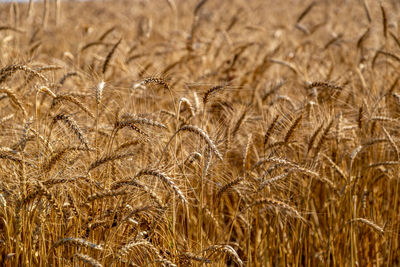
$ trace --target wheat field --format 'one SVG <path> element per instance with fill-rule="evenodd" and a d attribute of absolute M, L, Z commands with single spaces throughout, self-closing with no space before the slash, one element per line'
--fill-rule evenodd
<path fill-rule="evenodd" d="M 400 25 L 400 5 L 397 1 L 347 0 L 323 1 L 277 0 L 187 1 L 183 0 L 47 1 L 0 4 L 0 266 L 400 266 Z"/>

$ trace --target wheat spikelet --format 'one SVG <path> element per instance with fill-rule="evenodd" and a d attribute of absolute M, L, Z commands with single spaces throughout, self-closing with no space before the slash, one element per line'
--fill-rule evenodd
<path fill-rule="evenodd" d="M 166 110 L 160 110 L 160 114 L 164 114 L 172 118 L 176 118 L 176 114 L 170 111 Z M 183 118 L 178 118 L 181 120 L 183 121 L 181 122 L 185 122 L 181 119 Z"/>
<path fill-rule="evenodd" d="M 43 195 L 47 198 L 48 202 L 53 206 L 58 215 L 58 216 L 62 217 L 63 215 L 62 211 L 57 203 L 57 202 L 54 196 L 40 181 L 36 181 L 37 191 L 38 189 L 38 194 Z M 23 200 L 26 201 L 27 199 Z"/>
<path fill-rule="evenodd" d="M 198 152 L 194 152 L 190 153 L 187 157 L 184 162 L 184 165 L 191 165 L 195 160 L 199 160 L 200 161 L 202 157 L 202 155 Z"/>
<path fill-rule="evenodd" d="M 274 148 L 280 147 L 293 143 L 292 141 L 291 143 L 291 141 L 286 144 L 284 141 L 279 141 L 272 143 L 268 146 L 267 145 L 266 150 L 268 150 Z"/>
<path fill-rule="evenodd" d="M 202 7 L 206 4 L 208 0 L 200 0 L 196 5 L 194 10 L 193 12 L 195 16 L 197 16 Z"/>
<path fill-rule="evenodd" d="M 19 33 L 23 33 L 26 32 L 22 30 L 15 27 L 9 26 L 0 26 L 0 31 L 4 31 L 8 30 Z"/>
<path fill-rule="evenodd" d="M 209 147 L 217 157 L 221 160 L 222 160 L 222 156 L 214 144 L 211 140 L 209 136 L 201 129 L 196 126 L 190 125 L 184 125 L 184 126 L 180 128 L 177 132 L 182 131 L 187 131 L 192 132 L 197 134 L 204 140 L 205 140 Z"/>
<path fill-rule="evenodd" d="M 123 246 L 117 253 L 118 258 L 121 258 L 129 254 L 133 249 L 138 248 L 142 248 L 146 249 L 147 255 L 148 256 L 155 256 L 155 262 L 159 262 L 166 266 L 176 267 L 176 265 L 161 256 L 157 248 L 155 248 L 153 244 L 146 240 L 137 240 L 141 238 L 136 237 L 136 239 Z"/>
<path fill-rule="evenodd" d="M 205 206 L 202 210 L 202 213 L 212 222 L 214 229 L 219 229 L 220 227 L 219 223 L 218 222 L 218 221 L 210 210 L 206 207 Z"/>
<path fill-rule="evenodd" d="M 136 124 L 132 121 L 135 121 L 131 119 L 127 119 L 125 120 L 120 120 L 116 121 L 115 125 L 114 126 L 114 135 L 121 129 L 128 127 L 133 130 L 146 137 L 149 135 L 136 126 Z"/>
<path fill-rule="evenodd" d="M 346 182 L 349 181 L 348 175 L 346 175 L 342 169 L 335 163 L 333 161 L 331 158 L 324 154 L 322 154 L 323 157 L 328 160 L 328 161 L 335 169 Z"/>
<path fill-rule="evenodd" d="M 71 148 L 67 147 L 63 149 L 62 149 L 59 151 L 55 152 L 55 154 L 50 158 L 49 159 L 43 166 L 43 170 L 47 172 L 51 170 L 52 168 L 56 163 L 57 162 L 62 159 L 65 154 L 71 150 L 69 149 Z"/>
<path fill-rule="evenodd" d="M 246 168 L 248 156 L 248 152 L 251 145 L 252 139 L 252 134 L 249 134 L 247 140 L 247 141 L 242 154 L 243 156 L 242 155 L 243 161 L 243 171 L 246 171 L 247 168 Z"/>
<path fill-rule="evenodd" d="M 78 147 L 66 147 L 62 149 L 53 153 L 53 155 L 42 165 L 43 171 L 47 172 L 51 170 L 55 165 L 58 162 L 63 158 L 66 154 L 67 153 L 71 151 L 80 151 L 78 150 L 88 151 L 88 149 L 84 148 L 85 149 Z"/>
<path fill-rule="evenodd" d="M 295 28 L 299 30 L 305 34 L 308 35 L 311 33 L 309 29 L 305 26 L 299 23 L 298 22 L 295 26 Z"/>
<path fill-rule="evenodd" d="M 146 118 L 138 117 L 138 116 L 127 113 L 126 113 L 121 116 L 122 121 L 121 122 L 120 121 L 121 125 L 133 123 L 134 124 L 141 124 L 146 125 L 167 129 L 167 127 L 163 124 L 159 122 L 154 121 Z"/>
<path fill-rule="evenodd" d="M 58 84 L 62 86 L 66 81 L 69 78 L 75 76 L 79 76 L 78 72 L 72 71 L 74 72 L 69 72 L 64 75 L 63 76 L 59 81 Z"/>
<path fill-rule="evenodd" d="M 43 194 L 43 189 L 39 187 L 36 187 L 34 191 L 25 196 L 21 201 L 22 206 L 23 205 L 26 205 L 32 201 L 37 197 L 41 197 Z"/>
<path fill-rule="evenodd" d="M 300 114 L 293 122 L 291 126 L 288 130 L 284 138 L 284 143 L 287 144 L 292 136 L 296 128 L 300 126 L 299 125 L 302 119 L 303 115 L 304 114 Z"/>
<path fill-rule="evenodd" d="M 73 213 L 76 218 L 80 217 L 79 216 L 79 212 L 77 206 L 76 207 L 75 202 L 71 194 L 69 193 L 67 193 L 67 197 L 69 206 L 70 206 Z"/>
<path fill-rule="evenodd" d="M 149 77 L 140 82 L 140 84 L 144 85 L 152 83 L 161 85 L 166 89 L 170 91 L 171 89 L 168 83 L 164 79 L 157 77 Z"/>
<path fill-rule="evenodd" d="M 48 81 L 47 78 L 38 72 L 24 65 L 20 65 L 16 64 L 14 65 L 10 65 L 0 69 L 0 83 L 4 82 L 8 77 L 17 71 L 19 71 L 20 70 L 39 78 L 44 81 L 46 82 Z"/>
<path fill-rule="evenodd" d="M 291 167 L 298 167 L 298 165 L 290 161 L 284 159 L 273 157 L 266 157 L 261 159 L 253 165 L 252 169 L 254 170 L 255 169 L 263 164 L 269 162 L 273 162 L 282 165 L 287 165 Z"/>
<path fill-rule="evenodd" d="M 368 5 L 366 0 L 363 0 L 363 4 L 364 10 L 365 11 L 368 22 L 371 23 L 372 21 Z"/>
<path fill-rule="evenodd" d="M 0 193 L 0 204 L 4 209 L 7 205 L 7 202 L 3 195 L 3 194 Z"/>
<path fill-rule="evenodd" d="M 248 110 L 249 109 L 245 109 L 242 113 L 241 115 L 235 124 L 232 130 L 231 131 L 231 135 L 232 137 L 236 136 L 236 135 L 242 124 L 245 120 Z"/>
<path fill-rule="evenodd" d="M 316 2 L 314 1 L 310 3 L 302 12 L 299 16 L 296 21 L 296 24 L 300 23 L 304 18 L 312 9 L 316 4 Z"/>
<path fill-rule="evenodd" d="M 379 55 L 383 55 L 393 59 L 397 61 L 398 62 L 400 62 L 400 57 L 397 55 L 393 53 L 386 51 L 382 50 L 378 50 L 375 54 L 374 59 L 373 57 L 372 63 L 373 69 L 375 66 L 375 64 L 377 59 Z"/>
<path fill-rule="evenodd" d="M 4 151 L 5 154 L 10 153 L 16 153 L 17 151 L 9 147 L 0 147 L 0 153 L 3 153 Z"/>
<path fill-rule="evenodd" d="M 90 202 L 108 197 L 112 197 L 122 195 L 128 194 L 129 192 L 123 189 L 124 190 L 108 190 L 103 192 L 99 192 L 91 195 L 87 197 L 87 202 Z"/>
<path fill-rule="evenodd" d="M 218 202 L 224 192 L 228 191 L 231 188 L 237 185 L 243 181 L 243 177 L 239 177 L 234 180 L 226 184 L 218 190 L 217 194 L 216 195 L 216 201 Z"/>
<path fill-rule="evenodd" d="M 113 45 L 113 44 L 101 41 L 92 41 L 94 42 L 90 42 L 80 48 L 80 51 L 81 53 L 86 50 L 94 46 L 105 46 L 107 47 Z"/>
<path fill-rule="evenodd" d="M 212 245 L 204 250 L 204 252 L 212 251 L 211 252 L 211 254 L 215 253 L 216 251 L 220 251 L 225 253 L 231 257 L 239 266 L 244 266 L 244 265 L 242 261 L 236 251 L 229 245 Z M 210 254 L 209 256 L 204 259 L 205 260 L 211 256 Z"/>
<path fill-rule="evenodd" d="M 380 7 L 382 15 L 383 34 L 385 39 L 387 39 L 388 31 L 388 22 L 386 12 L 381 2 L 380 3 Z"/>
<path fill-rule="evenodd" d="M 21 231 L 21 215 L 22 201 L 18 198 L 16 201 L 15 207 L 14 218 L 14 228 L 15 236 L 19 236 L 19 235 Z"/>
<path fill-rule="evenodd" d="M 31 117 L 26 120 L 21 138 L 18 143 L 12 146 L 12 150 L 19 151 L 24 151 L 26 145 L 30 137 L 28 136 L 28 132 L 33 121 L 33 117 Z"/>
<path fill-rule="evenodd" d="M 4 117 L 0 118 L 0 125 L 1 125 L 7 121 L 11 120 L 14 116 L 14 114 L 10 114 Z"/>
<path fill-rule="evenodd" d="M 137 181 L 131 178 L 129 178 L 114 183 L 110 186 L 111 190 L 116 190 L 123 186 L 127 185 L 134 186 L 141 189 L 145 192 L 149 194 L 152 200 L 160 207 L 164 207 L 164 205 L 159 197 L 151 190 L 145 185 L 144 185 Z"/>
<path fill-rule="evenodd" d="M 276 181 L 280 181 L 284 179 L 291 174 L 292 171 L 290 170 L 282 174 L 278 175 L 266 180 L 262 181 L 259 186 L 257 190 L 259 191 L 263 189 L 266 186 L 268 186 L 272 184 L 278 182 Z"/>
<path fill-rule="evenodd" d="M 192 117 L 195 117 L 195 112 L 193 107 L 189 99 L 185 98 L 186 97 L 181 97 L 178 104 L 178 111 L 180 111 L 182 105 L 186 106 L 186 107 L 189 111 Z"/>
<path fill-rule="evenodd" d="M 135 140 L 131 141 L 128 141 L 120 145 L 115 151 L 116 152 L 117 152 L 121 150 L 126 149 L 132 146 L 134 146 L 140 143 L 139 140 Z"/>
<path fill-rule="evenodd" d="M 398 161 L 386 161 L 384 162 L 379 162 L 373 163 L 368 165 L 367 168 L 373 168 L 383 166 L 395 166 L 399 165 L 400 162 Z"/>
<path fill-rule="evenodd" d="M 270 198 L 263 198 L 265 199 L 261 199 L 257 200 L 251 204 L 250 203 L 249 208 L 253 206 L 264 205 L 270 205 L 274 207 L 278 207 L 279 208 L 287 211 L 292 214 L 296 217 L 304 221 L 306 221 L 305 220 L 295 208 L 281 201 Z"/>
<path fill-rule="evenodd" d="M 58 184 L 70 183 L 82 180 L 89 184 L 91 183 L 87 176 L 81 175 L 76 176 L 71 178 L 65 178 L 67 177 L 61 178 L 51 178 L 43 181 L 42 184 L 47 187 L 49 187 Z"/>
<path fill-rule="evenodd" d="M 315 140 L 316 140 L 318 135 L 322 129 L 324 124 L 322 122 L 319 127 L 315 130 L 313 134 L 312 134 L 308 143 L 307 152 L 309 152 L 312 148 L 314 144 Z"/>
<path fill-rule="evenodd" d="M 370 28 L 367 28 L 358 40 L 357 43 L 357 48 L 361 49 L 364 42 L 368 37 L 370 32 Z"/>
<path fill-rule="evenodd" d="M 212 87 L 208 90 L 207 91 L 204 95 L 203 98 L 203 105 L 205 106 L 208 101 L 209 97 L 213 94 L 214 94 L 219 91 L 223 90 L 225 87 L 221 85 L 220 85 Z"/>
<path fill-rule="evenodd" d="M 400 154 L 399 149 L 397 145 L 390 134 L 387 131 L 383 126 L 382 128 L 392 148 L 396 154 L 397 159 L 399 162 L 400 158 Z"/>
<path fill-rule="evenodd" d="M 293 171 L 297 171 L 302 172 L 311 176 L 322 182 L 326 183 L 328 185 L 335 190 L 335 186 L 331 181 L 324 177 L 322 177 L 316 172 L 307 168 L 302 167 L 290 161 L 284 159 L 273 157 L 269 157 L 267 158 L 263 158 L 258 161 L 253 167 L 253 171 L 255 169 L 261 165 L 267 162 L 271 162 L 291 167 Z"/>
<path fill-rule="evenodd" d="M 118 257 L 122 257 L 125 256 L 130 253 L 130 252 L 133 248 L 142 246 L 146 246 L 148 245 L 148 241 L 144 240 L 137 241 L 135 240 L 131 242 L 130 242 L 122 247 L 117 253 Z"/>
<path fill-rule="evenodd" d="M 373 222 L 367 219 L 363 218 L 354 218 L 356 219 L 352 219 L 351 222 L 360 222 L 364 224 L 365 224 L 370 227 L 376 231 L 381 235 L 385 234 L 384 233 L 384 229 Z"/>
<path fill-rule="evenodd" d="M 101 81 L 96 87 L 95 95 L 96 101 L 97 106 L 99 107 L 100 103 L 101 103 L 103 91 L 105 86 L 105 82 L 103 81 Z"/>
<path fill-rule="evenodd" d="M 89 150 L 89 147 L 88 142 L 82 132 L 80 128 L 73 118 L 69 115 L 63 114 L 59 114 L 55 116 L 54 115 L 50 129 L 51 129 L 56 122 L 61 121 L 70 129 L 71 129 L 78 138 L 83 145 Z M 50 139 L 50 135 L 49 138 L 47 139 Z M 50 131 L 50 133 L 49 136 L 51 133 Z"/>
<path fill-rule="evenodd" d="M 330 40 L 324 45 L 324 50 L 328 49 L 331 45 L 335 43 L 343 37 L 343 34 L 341 33 L 339 34 L 333 34 L 334 37 Z"/>
<path fill-rule="evenodd" d="M 83 111 L 87 114 L 92 118 L 95 118 L 93 114 L 87 109 L 83 103 L 73 96 L 71 95 L 59 95 L 54 98 L 51 106 L 50 109 L 54 109 L 57 105 L 63 102 L 69 102 L 74 104 Z"/>
<path fill-rule="evenodd" d="M 286 165 L 281 163 L 278 163 L 274 164 L 265 171 L 261 179 L 261 180 L 265 180 L 267 176 L 271 175 L 273 171 L 274 171 L 283 166 L 284 166 Z"/>
<path fill-rule="evenodd" d="M 400 106 L 400 95 L 396 93 L 391 94 L 393 95 L 393 96 L 396 100 L 397 105 Z"/>
<path fill-rule="evenodd" d="M 364 116 L 364 108 L 362 104 L 359 109 L 358 116 L 358 126 L 360 130 L 363 128 Z"/>
<path fill-rule="evenodd" d="M 286 102 L 291 106 L 289 107 L 293 110 L 295 110 L 297 109 L 296 105 L 292 99 L 288 96 L 284 95 L 280 95 L 276 96 L 274 100 L 273 99 L 269 105 L 272 106 L 280 101 L 285 102 Z"/>
<path fill-rule="evenodd" d="M 121 42 L 122 41 L 122 37 L 120 40 L 119 38 L 119 42 L 118 40 L 107 55 L 102 68 L 102 73 L 105 74 L 106 72 L 110 61 L 117 48 Z"/>
<path fill-rule="evenodd" d="M 291 70 L 294 74 L 298 75 L 299 73 L 299 72 L 296 67 L 292 64 L 288 62 L 281 60 L 271 58 L 270 57 L 269 62 L 274 63 L 285 66 Z"/>
<path fill-rule="evenodd" d="M 54 151 L 54 150 L 50 143 L 48 143 L 48 141 L 41 135 L 35 130 L 32 128 L 28 129 L 33 133 L 36 138 L 40 140 L 51 153 Z M 29 136 L 27 140 L 28 142 L 29 138 Z"/>
<path fill-rule="evenodd" d="M 93 243 L 81 238 L 71 237 L 68 237 L 57 240 L 52 246 L 51 249 L 54 249 L 60 246 L 68 245 L 72 245 L 74 246 L 88 248 L 99 251 L 103 251 L 104 250 L 102 246 Z"/>
<path fill-rule="evenodd" d="M 136 155 L 136 153 L 125 153 L 123 154 L 119 154 L 108 156 L 103 157 L 91 163 L 89 167 L 88 168 L 88 172 L 108 162 L 109 162 L 122 159 Z"/>
<path fill-rule="evenodd" d="M 286 84 L 287 81 L 285 80 L 281 80 L 279 81 L 274 85 L 266 92 L 265 93 L 262 97 L 262 101 L 264 101 L 270 96 L 276 93 L 282 86 Z"/>
<path fill-rule="evenodd" d="M 4 159 L 9 160 L 15 162 L 19 164 L 26 164 L 32 166 L 32 165 L 25 161 L 24 161 L 21 159 L 15 156 L 10 154 L 5 151 L 1 151 L 3 152 L 0 152 L 0 159 Z"/>
<path fill-rule="evenodd" d="M 13 93 L 10 89 L 4 88 L 0 88 L 0 93 L 4 93 L 5 94 L 10 98 L 12 102 L 20 108 L 24 115 L 25 117 L 27 114 L 27 113 L 25 109 L 22 105 L 20 101 L 18 99 L 14 92 Z"/>
<path fill-rule="evenodd" d="M 47 93 L 45 94 L 53 98 L 55 98 L 58 96 L 52 91 L 51 91 L 49 87 L 45 86 L 38 86 L 36 90 L 36 94 L 38 94 L 42 92 Z"/>
<path fill-rule="evenodd" d="M 211 165 L 212 157 L 212 153 L 210 149 L 206 149 L 206 154 L 204 158 L 204 160 L 202 174 L 203 177 L 206 177 L 209 169 Z"/>
<path fill-rule="evenodd" d="M 91 266 L 96 267 L 102 267 L 103 265 L 99 262 L 91 257 L 90 256 L 78 253 L 73 256 L 77 258 L 81 261 Z"/>
<path fill-rule="evenodd" d="M 351 165 L 352 167 L 352 164 L 357 155 L 359 154 L 364 147 L 365 146 L 361 145 L 357 147 L 350 153 Z"/>
<path fill-rule="evenodd" d="M 190 252 L 184 252 L 180 254 L 180 256 L 186 259 L 202 262 L 204 262 L 208 264 L 212 263 L 211 262 L 209 259 L 198 256 Z"/>
<path fill-rule="evenodd" d="M 398 122 L 398 120 L 394 118 L 382 116 L 375 116 L 370 119 L 371 121 L 386 122 L 396 122 L 394 123 Z"/>
<path fill-rule="evenodd" d="M 144 169 L 145 170 L 141 170 L 135 177 L 139 177 L 144 175 L 148 175 L 157 177 L 158 178 L 171 188 L 178 196 L 184 204 L 188 202 L 187 201 L 184 195 L 181 190 L 177 187 L 170 177 L 163 173 L 158 170 Z"/>
<path fill-rule="evenodd" d="M 194 110 L 196 114 L 200 109 L 200 102 L 198 96 L 196 92 L 193 92 L 194 106 L 195 110 Z"/>
<path fill-rule="evenodd" d="M 272 135 L 276 125 L 279 118 L 279 115 L 276 115 L 269 126 L 264 136 L 264 148 L 265 150 L 265 145 L 269 143 L 268 142 L 270 138 L 271 134 Z"/>
<path fill-rule="evenodd" d="M 390 34 L 393 39 L 397 45 L 399 48 L 400 46 L 400 41 L 392 31 L 389 31 Z"/>
<path fill-rule="evenodd" d="M 330 130 L 333 125 L 333 119 L 331 119 L 327 126 L 322 133 L 322 134 L 317 145 L 315 149 L 315 155 L 318 155 L 319 152 L 322 147 L 323 143 L 326 141 L 328 134 Z"/>
<path fill-rule="evenodd" d="M 109 224 L 109 220 L 105 219 L 105 220 L 96 221 L 92 223 L 89 224 L 89 228 L 90 230 L 94 230 L 94 229 L 107 225 L 105 224 Z"/>
<path fill-rule="evenodd" d="M 315 81 L 317 82 L 312 82 L 307 85 L 307 89 L 311 89 L 317 87 L 323 87 L 332 89 L 341 90 L 343 89 L 343 86 L 335 85 L 334 83 L 319 81 Z"/>
<path fill-rule="evenodd" d="M 102 41 L 111 33 L 118 27 L 116 26 L 112 26 L 112 27 L 108 29 L 100 36 L 98 40 L 101 41 Z"/>

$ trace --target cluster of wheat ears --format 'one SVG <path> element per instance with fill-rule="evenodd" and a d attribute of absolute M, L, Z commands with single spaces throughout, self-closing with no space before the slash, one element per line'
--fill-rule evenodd
<path fill-rule="evenodd" d="M 0 261 L 2 266 L 201 266 L 396 266 L 400 264 L 400 83 L 399 3 L 395 1 L 292 1 L 264 0 L 245 1 L 128 0 L 80 2 L 56 1 L 0 4 L 0 179 Z"/>

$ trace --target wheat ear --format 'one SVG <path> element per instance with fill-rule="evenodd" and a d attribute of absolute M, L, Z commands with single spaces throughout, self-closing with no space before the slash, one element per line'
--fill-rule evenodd
<path fill-rule="evenodd" d="M 91 242 L 81 238 L 71 237 L 66 237 L 68 238 L 64 238 L 60 239 L 53 244 L 51 248 L 52 249 L 54 249 L 60 246 L 65 245 L 75 245 L 73 246 L 88 248 L 99 251 L 103 251 L 104 250 L 102 246 L 100 245 L 95 244 Z"/>
<path fill-rule="evenodd" d="M 56 122 L 61 121 L 70 129 L 71 129 L 78 138 L 83 145 L 89 150 L 89 147 L 88 142 L 82 131 L 78 125 L 75 121 L 70 115 L 63 114 L 59 114 L 54 117 L 53 118 L 52 125 L 54 125 Z M 48 139 L 49 141 L 50 137 L 50 135 Z M 51 129 L 52 127 L 52 126 L 50 127 Z"/>
<path fill-rule="evenodd" d="M 120 43 L 121 43 L 122 39 L 123 38 L 119 39 L 119 42 L 118 40 L 107 55 L 103 65 L 102 72 L 104 74 L 106 73 L 107 69 L 107 68 L 112 57 Z"/>
<path fill-rule="evenodd" d="M 7 88 L 0 88 L 0 93 L 4 93 L 5 94 L 10 98 L 12 102 L 20 108 L 24 115 L 25 117 L 27 114 L 27 113 L 25 109 L 22 105 L 20 101 L 18 99 L 14 92 Z"/>
<path fill-rule="evenodd" d="M 73 256 L 75 257 L 87 264 L 93 267 L 102 267 L 103 265 L 96 260 L 89 256 L 84 254 L 83 254 L 78 253 Z"/>
<path fill-rule="evenodd" d="M 134 177 L 139 177 L 144 175 L 148 175 L 157 177 L 158 178 L 171 188 L 178 196 L 181 200 L 183 203 L 187 203 L 187 201 L 184 195 L 180 189 L 178 188 L 170 177 L 163 173 L 158 170 L 144 169 L 146 170 L 142 170 Z"/>

